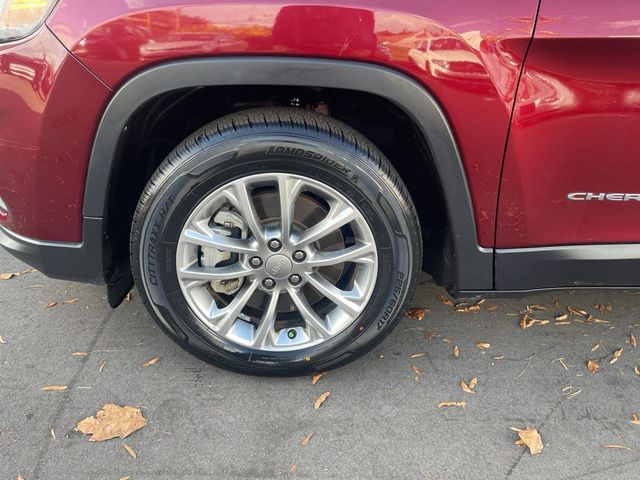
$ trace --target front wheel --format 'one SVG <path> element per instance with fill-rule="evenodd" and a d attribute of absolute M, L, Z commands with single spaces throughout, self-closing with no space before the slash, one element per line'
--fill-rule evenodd
<path fill-rule="evenodd" d="M 228 369 L 253 374 L 301 374 L 342 365 L 372 348 L 392 330 L 415 285 L 421 262 L 421 238 L 416 212 L 405 188 L 392 166 L 374 145 L 352 129 L 333 119 L 294 108 L 266 108 L 240 112 L 213 122 L 193 134 L 174 150 L 157 170 L 141 196 L 132 227 L 131 254 L 134 277 L 151 314 L 179 344 L 205 360 Z"/>

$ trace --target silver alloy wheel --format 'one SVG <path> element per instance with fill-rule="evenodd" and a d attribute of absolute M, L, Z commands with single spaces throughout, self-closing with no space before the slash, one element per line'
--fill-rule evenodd
<path fill-rule="evenodd" d="M 338 191 L 313 179 L 288 173 L 264 173 L 238 179 L 211 193 L 198 204 L 183 226 L 176 254 L 177 274 L 181 289 L 191 309 L 209 329 L 233 342 L 259 350 L 282 351 L 306 348 L 326 341 L 342 332 L 355 321 L 364 309 L 374 290 L 377 274 L 377 253 L 374 237 L 368 224 L 356 207 Z M 233 219 L 222 223 L 215 222 L 216 218 Z M 215 264 L 205 260 L 213 256 Z"/>

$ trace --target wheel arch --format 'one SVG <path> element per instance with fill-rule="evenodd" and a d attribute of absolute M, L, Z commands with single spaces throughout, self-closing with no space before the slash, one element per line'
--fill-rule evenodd
<path fill-rule="evenodd" d="M 97 130 L 88 168 L 84 199 L 83 214 L 85 218 L 106 218 L 113 168 L 117 161 L 120 140 L 132 116 L 147 101 L 170 90 L 206 86 L 262 85 L 333 88 L 366 92 L 388 100 L 404 112 L 418 127 L 431 152 L 444 197 L 452 252 L 449 259 L 448 286 L 454 290 L 489 290 L 493 288 L 493 250 L 479 247 L 471 197 L 459 151 L 454 136 L 443 111 L 430 93 L 414 80 L 389 68 L 358 62 L 333 60 L 273 57 L 235 57 L 225 58 L 185 60 L 163 64 L 144 70 L 126 82 L 115 94 L 106 108 Z"/>

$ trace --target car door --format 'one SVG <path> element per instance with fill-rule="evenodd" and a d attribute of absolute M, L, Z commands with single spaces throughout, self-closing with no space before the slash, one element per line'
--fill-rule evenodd
<path fill-rule="evenodd" d="M 606 2 L 595 0 L 542 0 L 535 35 L 529 50 L 517 97 L 505 159 L 499 206 L 496 247 L 503 248 L 587 244 L 640 243 L 640 149 L 640 2 L 636 0 L 618 0 Z"/>

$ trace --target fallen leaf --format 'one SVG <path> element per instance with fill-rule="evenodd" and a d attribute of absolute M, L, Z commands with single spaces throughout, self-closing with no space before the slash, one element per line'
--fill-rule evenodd
<path fill-rule="evenodd" d="M 461 389 L 466 393 L 473 394 L 475 394 L 472 387 L 463 381 L 461 381 L 460 384 Z"/>
<path fill-rule="evenodd" d="M 446 402 L 441 402 L 438 404 L 438 408 L 449 407 L 462 407 L 462 408 L 466 407 L 467 403 L 463 401 L 462 402 L 444 401 Z"/>
<path fill-rule="evenodd" d="M 515 445 L 522 445 L 527 446 L 529 450 L 531 455 L 536 455 L 540 453 L 544 447 L 540 434 L 537 429 L 532 428 L 520 429 L 513 427 L 509 427 L 518 434 L 519 438 L 515 443 Z"/>
<path fill-rule="evenodd" d="M 455 311 L 461 313 L 466 313 L 477 312 L 481 309 L 479 305 L 477 304 L 471 304 L 473 305 L 465 304 L 459 304 L 455 306 Z"/>
<path fill-rule="evenodd" d="M 593 373 L 598 373 L 599 371 L 599 365 L 596 360 L 592 359 L 589 359 L 587 363 L 587 367 L 590 372 Z"/>
<path fill-rule="evenodd" d="M 580 309 L 576 309 L 569 305 L 568 307 L 567 305 L 567 310 L 571 313 L 577 316 L 582 316 L 587 317 L 588 315 L 588 313 L 584 310 Z"/>
<path fill-rule="evenodd" d="M 99 372 L 101 373 L 103 370 L 106 364 L 106 362 L 107 361 L 103 360 L 99 363 Z"/>
<path fill-rule="evenodd" d="M 498 305 L 493 305 L 486 308 L 486 311 L 490 312 L 494 312 L 495 311 L 499 308 Z"/>
<path fill-rule="evenodd" d="M 591 348 L 591 352 L 593 352 L 597 350 L 600 346 L 599 342 L 598 344 L 596 344 Z"/>
<path fill-rule="evenodd" d="M 118 437 L 125 438 L 134 432 L 145 426 L 147 422 L 139 409 L 127 406 L 122 407 L 114 404 L 107 404 L 94 416 L 85 418 L 78 423 L 75 430 L 91 436 L 90 441 L 103 441 Z"/>
<path fill-rule="evenodd" d="M 320 373 L 314 374 L 311 381 L 312 385 L 316 385 L 320 380 L 322 377 L 326 375 L 326 372 L 322 372 Z"/>
<path fill-rule="evenodd" d="M 596 307 L 601 314 L 609 313 L 611 312 L 613 307 L 612 304 L 606 304 L 608 305 L 601 304 L 597 304 Z"/>
<path fill-rule="evenodd" d="M 533 305 L 527 306 L 527 310 L 528 312 L 532 312 L 537 311 L 542 312 L 550 310 L 550 308 L 544 305 L 534 304 L 536 305 Z"/>
<path fill-rule="evenodd" d="M 154 357 L 149 360 L 143 363 L 143 367 L 148 367 L 154 365 L 160 361 L 160 357 Z"/>
<path fill-rule="evenodd" d="M 77 357 L 83 357 L 88 355 L 88 353 L 86 352 L 76 352 L 72 353 L 72 356 Z"/>
<path fill-rule="evenodd" d="M 633 414 L 632 415 L 632 419 L 630 423 L 634 424 L 635 425 L 640 425 L 640 419 L 636 413 L 635 413 Z"/>
<path fill-rule="evenodd" d="M 562 314 L 555 317 L 553 318 L 557 321 L 563 321 L 568 319 L 568 314 Z"/>
<path fill-rule="evenodd" d="M 626 446 L 618 445 L 605 445 L 602 447 L 610 449 L 617 449 L 632 450 L 632 448 Z"/>
<path fill-rule="evenodd" d="M 296 472 L 297 468 L 297 464 L 292 464 L 290 468 L 290 473 L 292 473 L 292 474 Z"/>
<path fill-rule="evenodd" d="M 423 320 L 425 316 L 425 314 L 427 310 L 426 308 L 414 308 L 405 312 L 405 317 L 414 319 L 419 320 Z"/>
<path fill-rule="evenodd" d="M 58 305 L 58 302 L 54 301 L 50 302 L 45 305 L 45 308 L 50 308 L 54 307 Z"/>
<path fill-rule="evenodd" d="M 559 326 L 565 325 L 569 325 L 572 323 L 568 321 L 558 321 L 553 324 Z"/>
<path fill-rule="evenodd" d="M 501 356 L 496 356 L 495 355 L 494 360 L 502 360 L 506 357 L 503 355 L 499 355 Z"/>
<path fill-rule="evenodd" d="M 636 337 L 632 334 L 630 334 L 629 342 L 632 347 L 636 348 L 637 346 L 637 342 Z"/>
<path fill-rule="evenodd" d="M 491 348 L 491 344 L 489 343 L 480 342 L 476 342 L 476 347 L 482 350 L 490 349 Z"/>
<path fill-rule="evenodd" d="M 410 358 L 413 359 L 422 357 L 426 355 L 425 353 L 417 353 L 410 355 L 409 359 Z"/>
<path fill-rule="evenodd" d="M 47 392 L 48 391 L 63 391 L 68 389 L 68 386 L 46 386 L 41 388 L 41 391 Z"/>
<path fill-rule="evenodd" d="M 300 444 L 302 446 L 307 446 L 310 440 L 314 435 L 313 431 L 304 437 Z"/>
<path fill-rule="evenodd" d="M 125 296 L 125 300 L 127 301 L 131 301 L 133 298 L 133 292 L 131 291 Z"/>
<path fill-rule="evenodd" d="M 51 428 L 50 431 L 51 435 L 54 440 L 56 439 L 56 435 L 53 428 Z"/>
<path fill-rule="evenodd" d="M 477 378 L 475 377 L 474 377 L 470 380 L 469 385 L 469 387 L 472 389 L 474 389 L 478 382 Z"/>
<path fill-rule="evenodd" d="M 454 305 L 452 301 L 441 294 L 439 296 L 438 294 L 438 299 L 444 304 L 449 306 L 453 306 Z"/>
<path fill-rule="evenodd" d="M 456 358 L 458 358 L 460 354 L 460 351 L 458 346 L 456 345 L 454 345 L 453 350 L 453 356 Z"/>
<path fill-rule="evenodd" d="M 421 375 L 423 371 L 423 369 L 415 365 L 412 365 L 412 369 L 416 375 Z"/>
<path fill-rule="evenodd" d="M 126 477 L 122 477 L 118 480 L 130 480 L 130 476 L 124 476 Z"/>
<path fill-rule="evenodd" d="M 327 391 L 323 393 L 322 393 L 315 402 L 314 405 L 314 409 L 318 410 L 322 405 L 329 397 L 331 392 Z"/>
<path fill-rule="evenodd" d="M 63 304 L 73 304 L 79 301 L 79 299 L 77 299 L 73 298 L 75 299 L 70 299 L 63 301 Z"/>
<path fill-rule="evenodd" d="M 535 322 L 534 320 L 529 318 L 528 315 L 524 314 L 521 318 L 519 324 L 520 328 L 524 330 L 530 328 Z"/>
<path fill-rule="evenodd" d="M 137 455 L 133 448 L 130 446 L 126 444 L 123 444 L 123 447 L 129 454 L 133 459 L 137 459 Z"/>
<path fill-rule="evenodd" d="M 622 348 L 621 348 L 613 352 L 613 356 L 609 362 L 611 364 L 613 364 L 617 362 L 621 355 L 624 349 Z"/>
<path fill-rule="evenodd" d="M 2 336 L 0 336 L 0 344 L 6 344 L 6 342 Z"/>
<path fill-rule="evenodd" d="M 23 476 L 19 473 L 16 478 L 16 480 L 25 480 Z"/>
<path fill-rule="evenodd" d="M 0 280 L 9 280 L 13 278 L 13 277 L 17 275 L 14 273 L 0 273 Z"/>
<path fill-rule="evenodd" d="M 640 366 L 636 366 L 634 369 L 634 372 L 638 375 L 640 375 Z"/>

